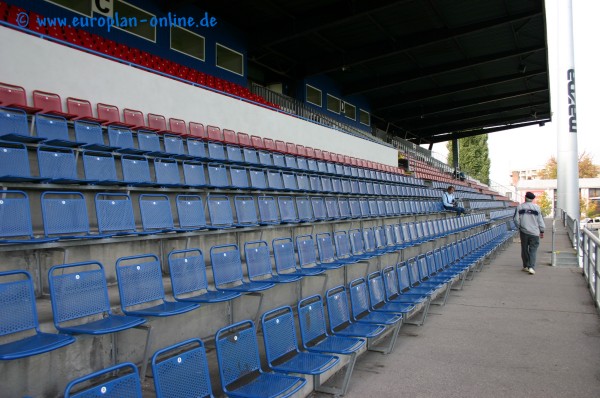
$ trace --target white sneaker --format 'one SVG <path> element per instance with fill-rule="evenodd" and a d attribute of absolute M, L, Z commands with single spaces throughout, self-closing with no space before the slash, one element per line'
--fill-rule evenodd
<path fill-rule="evenodd" d="M 522 271 L 525 272 L 529 272 L 529 269 L 526 267 L 522 267 Z"/>
<path fill-rule="evenodd" d="M 529 274 L 533 275 L 535 274 L 535 270 L 532 268 L 528 268 L 528 270 Z"/>

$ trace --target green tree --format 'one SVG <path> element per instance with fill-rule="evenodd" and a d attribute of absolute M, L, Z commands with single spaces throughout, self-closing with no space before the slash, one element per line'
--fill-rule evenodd
<path fill-rule="evenodd" d="M 459 151 L 459 166 L 460 170 L 482 182 L 489 185 L 489 179 L 490 163 L 488 144 L 488 138 L 487 134 L 484 134 L 475 136 L 458 139 Z M 448 164 L 453 167 L 453 155 L 452 140 L 447 143 L 448 152 Z"/>
<path fill-rule="evenodd" d="M 542 194 L 538 196 L 536 202 L 540 207 L 543 216 L 545 217 L 549 215 L 552 210 L 552 203 L 548 196 L 546 192 L 543 192 Z"/>
<path fill-rule="evenodd" d="M 578 161 L 579 178 L 596 178 L 600 173 L 600 166 L 593 163 L 593 159 L 591 155 L 587 154 L 584 150 L 584 152 L 580 154 Z M 540 171 L 539 176 L 540 179 L 557 179 L 557 161 L 555 157 L 551 156 L 547 162 L 544 168 Z"/>

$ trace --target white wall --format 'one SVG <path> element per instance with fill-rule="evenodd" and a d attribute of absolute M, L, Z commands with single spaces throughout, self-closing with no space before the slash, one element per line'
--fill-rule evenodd
<path fill-rule="evenodd" d="M 31 93 L 34 89 L 58 93 L 62 98 L 73 97 L 91 100 L 93 107 L 98 102 L 116 105 L 121 109 L 126 108 L 141 110 L 144 114 L 156 113 L 189 121 L 195 121 L 256 135 L 295 143 L 391 165 L 397 165 L 397 150 L 327 128 L 225 96 L 77 50 L 0 26 L 1 57 L 0 68 L 0 81 L 25 87 L 31 104 Z"/>

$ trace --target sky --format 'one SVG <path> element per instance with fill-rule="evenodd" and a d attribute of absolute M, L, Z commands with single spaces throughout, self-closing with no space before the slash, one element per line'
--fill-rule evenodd
<path fill-rule="evenodd" d="M 542 169 L 549 158 L 557 155 L 557 66 L 559 61 L 558 38 L 558 11 L 563 12 L 566 0 L 546 0 L 547 30 L 549 52 L 548 59 L 549 64 L 553 123 L 546 123 L 544 127 L 532 126 L 493 133 L 488 136 L 488 143 L 491 163 L 490 178 L 494 183 L 510 187 L 510 174 L 512 170 Z M 600 0 L 572 0 L 573 8 L 573 24 L 576 90 L 578 153 L 586 152 L 591 155 L 595 164 L 600 164 L 600 127 L 594 113 L 599 111 L 600 75 L 598 71 L 600 67 L 600 21 Z M 444 142 L 433 145 L 433 151 L 445 156 L 447 152 Z"/>

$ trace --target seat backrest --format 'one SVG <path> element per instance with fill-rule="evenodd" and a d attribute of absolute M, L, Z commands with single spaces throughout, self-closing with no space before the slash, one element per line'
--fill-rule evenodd
<path fill-rule="evenodd" d="M 29 201 L 28 195 L 24 191 L 8 190 L 0 192 L 0 213 L 2 216 L 2 222 L 0 222 L 0 238 L 15 237 L 25 237 L 33 238 L 33 234 Z"/>
<path fill-rule="evenodd" d="M 216 187 L 226 187 L 230 185 L 229 182 L 228 175 L 227 171 L 228 167 L 222 164 L 218 163 L 211 163 L 207 165 L 209 181 L 209 184 Z"/>
<path fill-rule="evenodd" d="M 163 115 L 158 115 L 155 113 L 150 113 L 147 115 L 148 121 L 148 127 L 159 130 L 163 131 L 167 130 L 167 121 Z"/>
<path fill-rule="evenodd" d="M 298 216 L 296 208 L 293 197 L 285 196 L 278 196 L 277 200 L 282 222 L 298 222 Z"/>
<path fill-rule="evenodd" d="M 364 278 L 358 278 L 349 283 L 348 289 L 350 293 L 351 308 L 352 313 L 352 317 L 356 319 L 360 315 L 370 311 L 370 305 L 369 294 L 367 284 Z"/>
<path fill-rule="evenodd" d="M 383 269 L 382 271 L 386 300 L 392 299 L 398 296 L 400 293 L 397 274 L 393 266 L 390 266 Z"/>
<path fill-rule="evenodd" d="M 382 276 L 381 271 L 376 271 L 371 273 L 367 276 L 369 296 L 371 304 L 374 307 L 381 305 L 385 303 L 385 291 L 384 284 Z"/>
<path fill-rule="evenodd" d="M 141 112 L 142 111 L 125 108 L 123 110 L 123 119 L 125 123 L 130 124 L 137 126 L 145 126 L 144 117 L 143 113 Z"/>
<path fill-rule="evenodd" d="M 188 134 L 186 124 L 184 120 L 180 119 L 173 118 L 169 118 L 169 129 L 174 133 L 182 135 L 186 135 Z"/>
<path fill-rule="evenodd" d="M 279 224 L 279 215 L 277 211 L 277 208 L 274 197 L 270 196 L 258 196 L 258 204 L 260 219 L 261 223 L 274 224 Z"/>
<path fill-rule="evenodd" d="M 340 210 L 338 200 L 336 197 L 327 197 L 323 200 L 325 201 L 326 217 L 332 219 L 339 219 L 340 217 Z"/>
<path fill-rule="evenodd" d="M 177 155 L 185 155 L 184 144 L 183 139 L 179 136 L 171 135 L 166 133 L 163 137 L 165 150 L 166 153 Z"/>
<path fill-rule="evenodd" d="M 229 227 L 233 225 L 233 215 L 231 206 L 230 201 L 228 197 L 224 195 L 209 195 L 207 199 L 209 214 L 212 226 L 225 227 Z"/>
<path fill-rule="evenodd" d="M 238 137 L 235 131 L 228 129 L 223 129 L 223 141 L 227 143 L 234 144 L 238 144 Z"/>
<path fill-rule="evenodd" d="M 246 147 L 252 146 L 252 144 L 250 136 L 247 134 L 242 132 L 238 132 L 237 135 L 237 141 L 241 146 Z"/>
<path fill-rule="evenodd" d="M 37 137 L 52 140 L 61 140 L 68 141 L 70 140 L 67 122 L 65 118 L 60 116 L 47 115 L 43 114 L 36 114 L 35 119 L 36 133 Z"/>
<path fill-rule="evenodd" d="M 248 170 L 244 167 L 232 166 L 229 168 L 230 172 L 231 184 L 234 188 L 241 189 L 245 189 L 250 187 L 248 177 Z"/>
<path fill-rule="evenodd" d="M 225 147 L 222 143 L 214 141 L 209 141 L 207 144 L 208 153 L 208 157 L 214 160 L 227 160 L 226 156 Z"/>
<path fill-rule="evenodd" d="M 252 135 L 251 138 L 251 143 L 253 147 L 260 150 L 261 149 L 265 149 L 264 143 L 262 138 L 258 136 Z"/>
<path fill-rule="evenodd" d="M 276 269 L 278 273 L 284 273 L 290 270 L 296 270 L 296 261 L 295 257 L 293 240 L 290 238 L 277 238 L 272 241 L 273 252 L 275 261 Z"/>
<path fill-rule="evenodd" d="M 224 142 L 224 137 L 222 132 L 220 128 L 216 126 L 207 126 L 206 131 L 207 129 L 207 138 L 212 141 Z"/>
<path fill-rule="evenodd" d="M 297 186 L 298 189 L 302 191 L 308 191 L 311 189 L 310 186 L 310 182 L 308 176 L 305 174 L 296 174 Z"/>
<path fill-rule="evenodd" d="M 147 157 L 141 156 L 124 155 L 121 158 L 123 177 L 123 181 L 129 183 L 151 183 L 150 171 Z"/>
<path fill-rule="evenodd" d="M 29 136 L 29 127 L 28 123 L 27 114 L 23 110 L 17 109 L 12 108 L 0 107 L 0 135 L 9 134 L 23 136 Z"/>
<path fill-rule="evenodd" d="M 342 218 L 349 218 L 351 217 L 351 213 L 349 199 L 344 197 L 338 199 L 339 213 L 339 217 Z"/>
<path fill-rule="evenodd" d="M 44 224 L 44 231 L 46 236 L 70 234 L 89 234 L 89 226 L 88 215 L 85 198 L 80 192 L 43 192 L 41 196 L 42 212 Z"/>
<path fill-rule="evenodd" d="M 320 262 L 330 262 L 335 260 L 335 252 L 334 245 L 332 239 L 331 234 L 327 232 L 328 233 L 320 233 L 316 235 L 317 245 L 319 254 L 319 258 Z"/>
<path fill-rule="evenodd" d="M 156 398 L 185 397 L 183 396 L 200 398 L 213 397 L 209 371 L 209 367 L 203 342 L 197 338 L 193 338 L 170 346 L 157 351 L 151 359 Z"/>
<path fill-rule="evenodd" d="M 314 217 L 313 210 L 311 203 L 308 197 L 298 196 L 296 199 L 296 204 L 298 215 L 298 219 L 301 221 L 314 221 Z"/>
<path fill-rule="evenodd" d="M 174 185 L 181 185 L 178 162 L 174 159 L 160 158 L 154 158 L 154 164 L 156 180 L 157 184 Z"/>
<path fill-rule="evenodd" d="M 232 283 L 243 281 L 243 273 L 239 249 L 237 245 L 231 244 L 227 245 L 212 246 L 210 250 L 210 255 L 214 279 L 216 287 Z"/>
<path fill-rule="evenodd" d="M 285 189 L 284 188 L 282 176 L 280 171 L 274 170 L 267 170 L 267 177 L 268 185 L 270 189 L 281 190 Z"/>
<path fill-rule="evenodd" d="M 108 126 L 109 145 L 119 148 L 135 148 L 134 144 L 133 135 L 130 129 L 122 127 Z"/>
<path fill-rule="evenodd" d="M 203 202 L 201 197 L 198 195 L 177 195 L 176 200 L 176 204 L 179 222 L 181 228 L 202 228 L 206 227 L 206 220 Z"/>
<path fill-rule="evenodd" d="M 286 155 L 284 159 L 285 159 L 285 167 L 292 169 L 298 169 L 300 168 L 297 161 L 296 157 L 291 155 Z"/>
<path fill-rule="evenodd" d="M 166 229 L 173 229 L 174 227 L 170 201 L 169 197 L 167 195 L 157 194 L 141 194 L 139 197 L 139 205 L 142 221 L 144 231 L 148 231 Z"/>
<path fill-rule="evenodd" d="M 269 151 L 272 152 L 276 151 L 276 145 L 274 140 L 270 138 L 263 138 L 263 140 L 264 148 Z"/>
<path fill-rule="evenodd" d="M 265 276 L 272 276 L 272 267 L 269 249 L 267 242 L 260 240 L 262 241 L 249 241 L 244 244 L 244 250 L 249 279 L 264 277 Z"/>
<path fill-rule="evenodd" d="M 323 190 L 322 181 L 320 176 L 311 174 L 309 177 L 310 183 L 310 190 L 318 192 L 322 192 Z"/>
<path fill-rule="evenodd" d="M 351 246 L 350 241 L 348 235 L 346 231 L 335 231 L 334 234 L 335 249 L 339 258 L 346 258 L 351 256 Z"/>
<path fill-rule="evenodd" d="M 162 152 L 159 136 L 155 132 L 149 131 L 141 130 L 137 132 L 138 146 L 140 150 L 154 152 Z"/>
<path fill-rule="evenodd" d="M 327 310 L 330 330 L 333 332 L 339 327 L 344 325 L 350 322 L 350 311 L 348 305 L 348 299 L 346 289 L 344 286 L 340 285 L 327 290 L 326 295 Z"/>
<path fill-rule="evenodd" d="M 320 295 L 314 295 L 303 299 L 298 302 L 298 316 L 302 341 L 304 347 L 323 336 L 327 335 L 326 323 L 322 299 Z"/>
<path fill-rule="evenodd" d="M 298 186 L 297 182 L 296 173 L 292 172 L 282 172 L 281 175 L 283 181 L 283 185 L 286 190 L 298 190 Z"/>
<path fill-rule="evenodd" d="M 258 217 L 254 197 L 248 196 L 236 195 L 234 198 L 234 203 L 236 211 L 237 223 L 241 225 L 258 225 Z"/>
<path fill-rule="evenodd" d="M 286 165 L 285 156 L 284 154 L 280 153 L 273 152 L 271 154 L 273 162 L 273 166 L 283 169 L 287 167 Z"/>
<path fill-rule="evenodd" d="M 159 300 L 164 300 L 165 294 L 162 279 L 162 275 L 160 262 L 157 256 L 153 254 L 145 254 L 141 255 L 129 256 L 118 258 L 115 266 L 119 290 L 120 299 L 122 311 L 127 311 L 128 308 L 153 302 Z"/>
<path fill-rule="evenodd" d="M 97 217 L 99 233 L 122 232 L 135 232 L 135 223 L 132 202 L 130 196 L 124 193 L 99 193 L 95 195 L 95 205 Z"/>
<path fill-rule="evenodd" d="M 258 158 L 260 165 L 267 167 L 273 166 L 274 165 L 273 158 L 271 153 L 263 150 L 259 150 L 258 153 Z"/>
<path fill-rule="evenodd" d="M 350 198 L 349 200 L 350 212 L 350 216 L 353 218 L 359 218 L 362 216 L 360 202 L 358 198 Z"/>
<path fill-rule="evenodd" d="M 205 262 L 203 254 L 200 249 L 188 249 L 186 250 L 179 250 L 170 252 L 168 256 L 169 270 L 174 297 L 184 296 L 191 293 L 205 292 L 208 288 L 208 283 L 207 279 Z"/>
<path fill-rule="evenodd" d="M 97 103 L 97 110 L 98 118 L 104 119 L 110 122 L 116 123 L 120 123 L 121 121 L 119 110 L 116 106 L 108 104 L 101 103 Z"/>
<path fill-rule="evenodd" d="M 205 140 L 208 139 L 208 136 L 205 129 L 203 124 L 191 121 L 189 123 L 189 131 L 191 136 L 203 139 Z"/>
<path fill-rule="evenodd" d="M 254 168 L 248 170 L 250 177 L 250 186 L 254 189 L 259 190 L 263 190 L 267 188 L 267 182 L 265 174 L 265 171 L 262 169 L 254 169 Z"/>
<path fill-rule="evenodd" d="M 74 97 L 68 97 L 66 100 L 68 113 L 73 114 L 79 117 L 93 117 L 93 113 L 92 108 L 90 101 L 82 99 L 72 98 Z"/>
<path fill-rule="evenodd" d="M 94 181 L 117 181 L 117 176 L 115 162 L 113 155 L 109 152 L 101 152 L 83 151 L 82 155 L 85 177 L 87 180 Z"/>
<path fill-rule="evenodd" d="M 301 235 L 296 237 L 296 248 L 298 252 L 299 262 L 301 267 L 313 265 L 317 263 L 316 251 L 317 251 L 312 235 Z"/>
<path fill-rule="evenodd" d="M 221 381 L 224 391 L 227 392 L 229 386 L 239 380 L 256 372 L 260 372 L 260 361 L 255 328 L 253 321 L 247 320 L 231 325 L 221 329 L 216 333 L 215 339 L 215 343 Z"/>
<path fill-rule="evenodd" d="M 59 328 L 62 323 L 99 314 L 111 314 L 104 269 L 101 263 L 94 261 L 53 266 L 48 272 L 49 284 L 54 324 Z"/>
<path fill-rule="evenodd" d="M 105 145 L 102 127 L 99 123 L 84 121 L 74 121 L 75 139 L 78 142 L 89 144 L 94 144 Z"/>
<path fill-rule="evenodd" d="M 0 306 L 2 315 L 0 318 L 0 336 L 6 336 L 29 330 L 39 331 L 38 317 L 36 307 L 33 282 L 30 273 L 24 270 L 14 270 L 8 271 L 0 272 Z"/>
<path fill-rule="evenodd" d="M 366 248 L 364 243 L 362 231 L 358 229 L 348 230 L 352 251 L 353 254 L 360 254 L 364 253 Z"/>
<path fill-rule="evenodd" d="M 25 144 L 5 142 L 0 142 L 0 180 L 3 176 L 22 177 L 26 178 L 31 177 L 27 146 L 23 145 Z"/>
<path fill-rule="evenodd" d="M 247 147 L 243 147 L 242 149 L 244 162 L 255 165 L 257 165 L 260 163 L 257 151 L 253 148 Z"/>
<path fill-rule="evenodd" d="M 142 392 L 140 379 L 138 373 L 137 368 L 133 363 L 125 362 L 79 378 L 70 382 L 67 386 L 64 394 L 65 398 L 89 398 L 93 397 L 114 398 L 121 398 L 125 397 L 132 398 L 142 398 Z M 78 389 L 80 384 L 87 386 L 81 390 Z M 80 391 L 73 392 L 75 389 Z"/>
<path fill-rule="evenodd" d="M 44 146 L 38 146 L 38 163 L 40 176 L 45 178 L 56 179 L 62 178 L 76 180 L 77 176 L 76 158 L 73 150 L 68 148 L 64 148 Z"/>
<path fill-rule="evenodd" d="M 242 148 L 240 146 L 231 144 L 227 144 L 225 147 L 226 154 L 227 156 L 227 160 L 231 162 L 244 162 L 244 157 L 242 152 Z"/>
<path fill-rule="evenodd" d="M 270 366 L 279 359 L 298 351 L 298 345 L 294 323 L 295 323 L 292 308 L 287 306 L 274 309 L 263 314 L 261 318 L 261 322 L 263 333 L 263 337 L 267 361 Z"/>
<path fill-rule="evenodd" d="M 0 82 L 0 103 L 15 105 L 27 106 L 27 101 L 25 89 L 23 87 Z"/>

